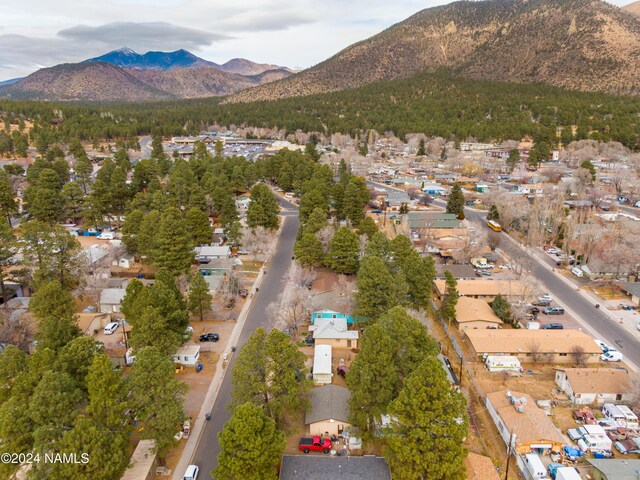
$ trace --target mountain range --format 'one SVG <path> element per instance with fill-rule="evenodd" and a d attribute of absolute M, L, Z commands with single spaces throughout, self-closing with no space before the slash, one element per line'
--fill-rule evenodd
<path fill-rule="evenodd" d="M 286 68 L 239 59 L 233 59 L 221 65 L 200 58 L 185 50 L 170 52 L 148 52 L 142 55 L 125 48 L 76 64 L 64 64 L 42 70 L 8 85 L 0 85 L 0 95 L 10 97 L 74 100 L 143 100 L 226 95 L 226 102 L 244 102 L 292 97 L 357 88 L 371 83 L 411 77 L 418 74 L 443 70 L 456 77 L 481 80 L 498 80 L 519 83 L 539 83 L 570 89 L 628 95 L 640 95 L 640 1 L 621 9 L 601 0 L 464 0 L 424 10 L 366 40 L 354 44 L 315 66 L 297 73 Z"/>
<path fill-rule="evenodd" d="M 298 74 L 277 82 L 243 91 L 230 97 L 230 102 L 268 100 L 355 88 L 369 83 L 413 76 L 419 72 L 430 72 L 443 69 L 463 78 L 543 83 L 570 89 L 626 94 L 640 94 L 640 18 L 630 13 L 640 11 L 640 4 L 630 5 L 627 11 L 600 0 L 487 0 L 483 1 L 460 1 L 424 10 L 370 38 L 350 46 L 323 62 Z"/>
<path fill-rule="evenodd" d="M 26 77 L 0 83 L 0 96 L 25 99 L 100 101 L 134 101 L 205 97 L 231 94 L 240 90 L 284 78 L 292 74 L 292 70 L 274 65 L 257 63 L 244 59 L 233 59 L 221 65 L 203 59 L 185 50 L 170 52 L 148 52 L 141 55 L 128 48 L 122 48 L 82 62 L 73 64 L 63 64 L 41 69 Z"/>

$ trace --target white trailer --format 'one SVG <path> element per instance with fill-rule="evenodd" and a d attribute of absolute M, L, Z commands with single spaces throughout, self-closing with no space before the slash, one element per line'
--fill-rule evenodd
<path fill-rule="evenodd" d="M 533 479 L 549 479 L 547 471 L 539 456 L 534 454 L 525 454 L 525 463 L 528 471 Z"/>
<path fill-rule="evenodd" d="M 494 356 L 492 355 L 486 357 L 485 361 L 485 365 L 487 369 L 491 372 L 504 371 L 512 371 L 519 372 L 521 369 L 521 365 L 519 360 L 514 356 L 504 356 L 498 355 Z"/>

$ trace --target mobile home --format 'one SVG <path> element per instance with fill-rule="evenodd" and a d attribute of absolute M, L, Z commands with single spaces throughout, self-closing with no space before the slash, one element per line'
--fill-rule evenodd
<path fill-rule="evenodd" d="M 317 384 L 328 384 L 332 383 L 332 346 L 330 345 L 319 344 L 315 346 L 314 352 L 313 375 L 313 381 Z"/>
<path fill-rule="evenodd" d="M 633 412 L 627 405 L 616 405 L 625 418 L 626 426 L 628 428 L 638 428 L 638 418 Z"/>
<path fill-rule="evenodd" d="M 602 412 L 605 416 L 615 421 L 617 426 L 624 427 L 626 426 L 626 417 L 623 412 L 619 409 L 617 405 L 611 403 L 607 403 L 603 405 Z"/>

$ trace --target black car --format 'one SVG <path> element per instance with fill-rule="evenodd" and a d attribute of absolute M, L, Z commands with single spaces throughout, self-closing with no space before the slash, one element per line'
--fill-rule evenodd
<path fill-rule="evenodd" d="M 208 333 L 199 336 L 199 341 L 202 342 L 217 342 L 219 339 L 219 335 L 214 333 Z"/>
<path fill-rule="evenodd" d="M 536 307 L 532 307 L 529 312 L 534 315 L 538 315 L 536 314 L 540 313 L 540 309 Z"/>
<path fill-rule="evenodd" d="M 540 327 L 542 329 L 562 329 L 564 328 L 562 324 L 556 323 L 548 323 L 550 324 L 545 324 Z"/>

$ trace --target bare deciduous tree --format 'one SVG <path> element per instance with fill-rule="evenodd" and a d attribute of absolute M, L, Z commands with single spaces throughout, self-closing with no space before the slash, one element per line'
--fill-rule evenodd
<path fill-rule="evenodd" d="M 269 249 L 272 244 L 275 234 L 272 230 L 259 226 L 252 229 L 244 229 L 242 237 L 242 244 L 251 254 L 254 261 L 258 260 L 259 254 L 263 256 Z"/>
<path fill-rule="evenodd" d="M 542 360 L 543 356 L 540 345 L 538 342 L 533 341 L 528 345 L 532 360 L 534 364 L 539 362 Z"/>
<path fill-rule="evenodd" d="M 325 254 L 328 252 L 330 243 L 335 233 L 334 227 L 328 224 L 315 234 L 320 241 L 322 245 L 323 251 Z"/>
<path fill-rule="evenodd" d="M 270 304 L 267 308 L 267 314 L 274 328 L 285 328 L 293 339 L 298 338 L 300 334 L 300 326 L 309 319 L 311 302 L 311 296 L 307 288 L 295 287 L 279 297 L 277 301 Z"/>
<path fill-rule="evenodd" d="M 297 287 L 310 288 L 312 283 L 316 277 L 316 272 L 310 269 L 306 269 L 297 264 L 297 261 L 293 267 L 290 273 L 289 277 L 292 283 Z"/>
<path fill-rule="evenodd" d="M 579 345 L 575 345 L 571 350 L 571 354 L 577 366 L 584 366 L 586 363 L 587 359 L 587 355 L 583 347 Z"/>

